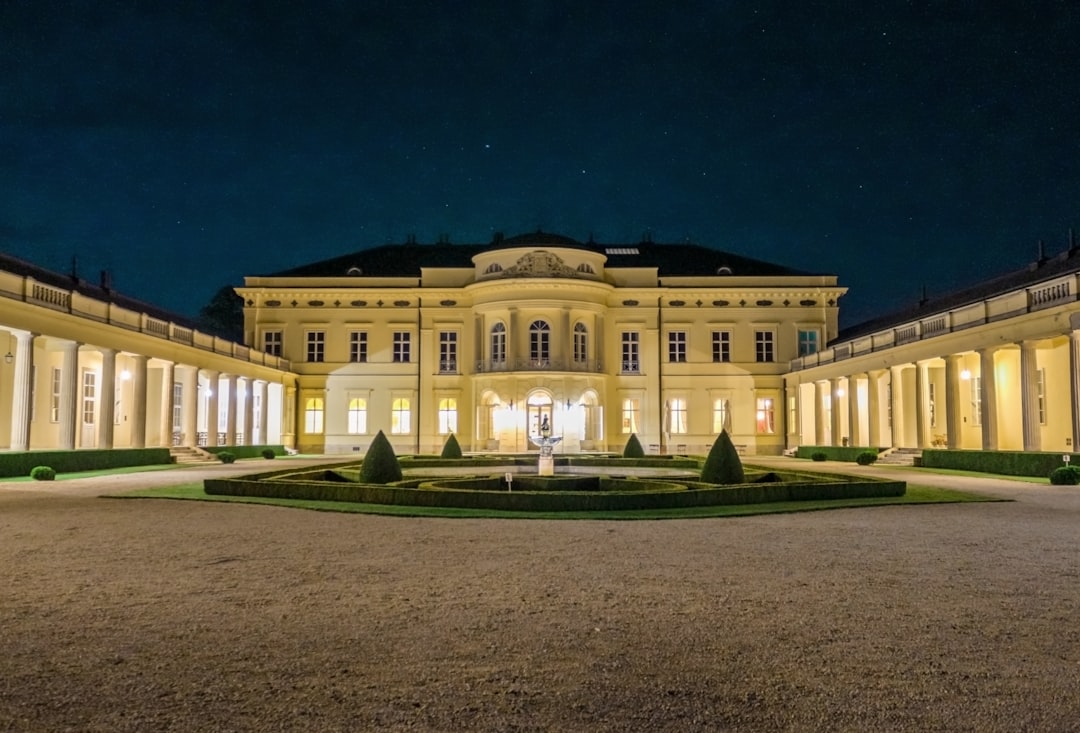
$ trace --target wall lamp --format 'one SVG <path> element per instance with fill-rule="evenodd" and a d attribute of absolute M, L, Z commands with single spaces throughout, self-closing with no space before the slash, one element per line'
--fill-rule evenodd
<path fill-rule="evenodd" d="M 7 364 L 11 364 L 15 358 L 13 354 L 10 350 L 4 355 L 4 360 Z"/>

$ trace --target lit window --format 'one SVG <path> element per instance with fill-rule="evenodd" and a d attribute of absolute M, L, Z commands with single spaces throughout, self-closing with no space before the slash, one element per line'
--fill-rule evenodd
<path fill-rule="evenodd" d="M 457 429 L 457 406 L 456 399 L 452 398 L 443 398 L 439 400 L 438 411 L 438 418 L 439 428 L 438 432 L 441 434 L 456 433 Z"/>
<path fill-rule="evenodd" d="M 311 331 L 307 333 L 307 362 L 323 362 L 325 353 L 325 332 L 321 331 Z"/>
<path fill-rule="evenodd" d="M 89 371 L 84 372 L 82 396 L 82 414 L 83 424 L 90 425 L 95 422 L 96 384 L 96 373 Z"/>
<path fill-rule="evenodd" d="M 756 331 L 755 337 L 756 349 L 756 362 L 771 362 L 775 361 L 774 343 L 774 334 L 770 331 Z"/>
<path fill-rule="evenodd" d="M 688 432 L 687 427 L 687 401 L 683 398 L 676 398 L 671 400 L 669 417 L 670 423 L 670 432 L 673 434 L 685 434 Z"/>
<path fill-rule="evenodd" d="M 725 399 L 715 399 L 713 405 L 713 433 L 719 434 L 725 429 L 729 420 L 729 402 Z"/>
<path fill-rule="evenodd" d="M 452 374 L 457 372 L 457 332 L 440 332 L 439 337 L 439 346 L 440 350 L 439 363 L 439 372 Z"/>
<path fill-rule="evenodd" d="M 1036 376 L 1037 406 L 1039 424 L 1046 425 L 1046 420 L 1045 380 L 1045 369 L 1038 369 Z"/>
<path fill-rule="evenodd" d="M 493 327 L 491 333 L 491 360 L 493 363 L 502 364 L 506 362 L 506 330 L 504 324 L 500 323 L 496 323 Z"/>
<path fill-rule="evenodd" d="M 622 407 L 622 433 L 626 434 L 638 432 L 638 428 L 640 412 L 640 407 L 638 399 L 624 399 Z"/>
<path fill-rule="evenodd" d="M 588 335 L 586 326 L 582 323 L 577 323 L 574 328 L 573 341 L 573 347 L 574 361 L 577 363 L 583 363 L 587 360 L 588 346 Z"/>
<path fill-rule="evenodd" d="M 546 322 L 539 320 L 533 322 L 530 326 L 530 360 L 535 364 L 546 365 L 550 357 L 550 327 Z"/>
<path fill-rule="evenodd" d="M 712 361 L 715 363 L 726 363 L 731 361 L 731 335 L 730 331 L 714 331 L 712 334 Z"/>
<path fill-rule="evenodd" d="M 51 377 L 50 412 L 50 422 L 55 423 L 59 421 L 60 399 L 62 386 L 61 371 L 59 368 L 52 368 Z"/>
<path fill-rule="evenodd" d="M 972 419 L 972 424 L 976 426 L 981 426 L 982 408 L 981 376 L 974 376 L 970 379 L 971 389 Z"/>
<path fill-rule="evenodd" d="M 411 430 L 410 400 L 406 398 L 395 398 L 392 403 L 391 424 L 391 434 L 408 434 Z"/>
<path fill-rule="evenodd" d="M 350 362 L 362 363 L 368 361 L 368 336 L 367 332 L 361 331 L 354 331 L 350 333 Z"/>
<path fill-rule="evenodd" d="M 622 332 L 622 372 L 625 373 L 635 374 L 640 373 L 639 348 L 640 336 L 638 332 Z"/>
<path fill-rule="evenodd" d="M 305 405 L 305 432 L 309 434 L 315 434 L 322 433 L 323 429 L 324 406 L 324 402 L 322 398 L 307 398 Z"/>
<path fill-rule="evenodd" d="M 758 398 L 756 414 L 757 428 L 757 433 L 770 434 L 776 433 L 775 432 L 774 400 L 771 398 Z"/>
<path fill-rule="evenodd" d="M 406 363 L 410 362 L 411 356 L 411 348 L 410 333 L 398 331 L 393 333 L 393 362 L 398 363 Z"/>
<path fill-rule="evenodd" d="M 798 332 L 798 354 L 800 357 L 816 353 L 818 350 L 818 330 L 800 330 Z"/>
<path fill-rule="evenodd" d="M 365 434 L 367 431 L 367 401 L 363 398 L 354 398 L 349 401 L 347 417 L 348 431 L 351 434 Z"/>
<path fill-rule="evenodd" d="M 686 362 L 687 333 L 683 331 L 674 331 L 669 333 L 669 362 Z"/>
<path fill-rule="evenodd" d="M 264 352 L 270 355 L 280 357 L 282 353 L 283 333 L 279 330 L 264 332 Z"/>

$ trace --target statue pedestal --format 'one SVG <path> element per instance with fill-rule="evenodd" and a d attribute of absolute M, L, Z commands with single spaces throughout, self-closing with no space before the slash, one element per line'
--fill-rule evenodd
<path fill-rule="evenodd" d="M 550 476 L 554 475 L 554 460 L 552 456 L 540 456 L 538 464 L 538 475 L 543 476 Z"/>

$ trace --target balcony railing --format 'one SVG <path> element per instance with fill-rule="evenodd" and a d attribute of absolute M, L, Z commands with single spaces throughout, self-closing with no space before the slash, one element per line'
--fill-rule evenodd
<path fill-rule="evenodd" d="M 544 371 L 596 372 L 603 371 L 600 360 L 587 360 L 583 361 L 559 359 L 509 359 L 496 361 L 490 360 L 484 360 L 476 362 L 476 372 L 479 373 L 523 371 L 527 372 Z"/>

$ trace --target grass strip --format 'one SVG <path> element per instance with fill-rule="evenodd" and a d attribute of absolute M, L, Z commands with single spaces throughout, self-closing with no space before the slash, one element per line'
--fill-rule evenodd
<path fill-rule="evenodd" d="M 138 490 L 107 496 L 107 498 L 148 498 L 256 504 L 321 511 L 412 517 L 447 518 L 562 519 L 621 520 L 684 519 L 734 517 L 876 506 L 1009 501 L 966 492 L 919 485 L 908 485 L 906 495 L 899 497 L 881 497 L 794 502 L 678 508 L 674 509 L 574 512 L 519 512 L 494 510 L 451 508 L 414 507 L 323 501 L 294 500 L 258 497 L 207 496 L 200 482 L 167 487 Z"/>

